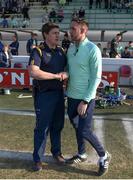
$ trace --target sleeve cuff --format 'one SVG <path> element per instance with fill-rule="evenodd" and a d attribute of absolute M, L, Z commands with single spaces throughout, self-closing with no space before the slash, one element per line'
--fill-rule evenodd
<path fill-rule="evenodd" d="M 82 100 L 83 103 L 88 105 L 90 103 L 88 101 Z"/>

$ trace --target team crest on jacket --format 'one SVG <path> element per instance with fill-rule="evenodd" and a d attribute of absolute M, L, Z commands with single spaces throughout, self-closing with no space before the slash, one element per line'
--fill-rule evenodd
<path fill-rule="evenodd" d="M 51 57 L 51 54 L 50 53 L 46 53 L 47 58 L 48 57 Z"/>

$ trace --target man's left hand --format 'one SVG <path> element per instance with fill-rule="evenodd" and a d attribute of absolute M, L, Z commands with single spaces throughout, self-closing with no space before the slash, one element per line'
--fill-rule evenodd
<path fill-rule="evenodd" d="M 80 116 L 84 116 L 86 112 L 88 104 L 85 104 L 82 100 L 78 106 L 78 110 L 77 108 L 78 113 Z"/>

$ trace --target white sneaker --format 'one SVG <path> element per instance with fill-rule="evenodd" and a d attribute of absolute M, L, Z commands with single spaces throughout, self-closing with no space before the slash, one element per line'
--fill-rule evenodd
<path fill-rule="evenodd" d="M 100 158 L 98 163 L 99 165 L 98 175 L 101 176 L 106 173 L 108 172 L 109 164 L 111 160 L 111 154 L 110 154 L 106 151 L 105 159 L 104 157 Z"/>

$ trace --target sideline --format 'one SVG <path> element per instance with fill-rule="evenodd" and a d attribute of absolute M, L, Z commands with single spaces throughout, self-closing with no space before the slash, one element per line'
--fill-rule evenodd
<path fill-rule="evenodd" d="M 105 121 L 106 120 L 111 120 L 122 121 L 123 116 L 124 117 L 124 121 L 129 121 L 133 122 L 133 114 L 131 113 L 132 114 L 124 113 L 115 113 L 117 114 L 113 113 L 115 114 L 109 113 L 102 113 L 104 114 L 100 113 L 102 114 L 94 114 L 93 118 L 95 119 L 102 120 L 103 117 Z M 35 116 L 35 114 L 34 110 L 22 110 L 6 109 L 0 109 L 0 113 L 2 113 L 12 115 L 18 115 L 23 116 L 21 115 L 28 116 Z M 68 118 L 67 114 L 66 113 L 65 118 Z"/>
<path fill-rule="evenodd" d="M 31 161 L 33 160 L 32 156 L 32 152 L 28 151 L 30 152 L 23 151 L 9 150 L 0 150 L 0 158 L 10 159 L 19 160 L 24 160 Z M 88 157 L 87 161 L 83 162 L 82 164 L 84 165 L 97 164 L 98 158 L 97 154 L 95 153 L 94 155 L 94 152 L 92 156 L 91 152 L 88 156 Z M 42 161 L 46 163 L 56 163 L 51 154 L 45 154 L 47 155 L 43 156 Z M 64 155 L 65 158 L 69 158 L 72 156 L 70 155 Z"/>
<path fill-rule="evenodd" d="M 124 118 L 122 118 L 122 122 L 124 126 L 126 132 L 126 136 L 130 146 L 131 151 L 133 152 L 133 129 L 132 122 L 126 122 L 126 119 Z"/>
<path fill-rule="evenodd" d="M 6 109 L 0 109 L 0 113 L 2 113 L 12 115 L 18 115 L 31 116 L 35 116 L 35 115 L 34 111 L 30 110 L 20 110 Z"/>

